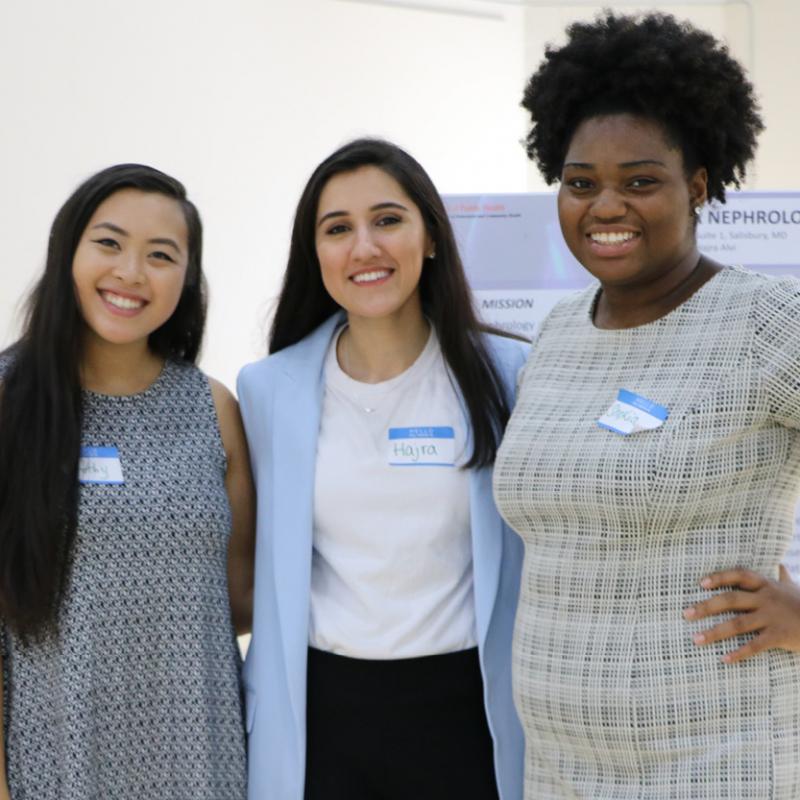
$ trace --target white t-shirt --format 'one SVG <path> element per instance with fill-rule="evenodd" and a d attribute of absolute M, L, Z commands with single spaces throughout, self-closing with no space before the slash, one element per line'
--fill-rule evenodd
<path fill-rule="evenodd" d="M 467 459 L 464 414 L 433 330 L 423 351 L 410 369 L 390 380 L 372 385 L 355 381 L 342 371 L 336 359 L 336 335 L 326 356 L 324 396 L 316 462 L 309 644 L 325 651 L 364 659 L 393 659 L 445 653 L 473 647 L 476 643 L 470 522 L 468 471 L 459 468 Z"/>

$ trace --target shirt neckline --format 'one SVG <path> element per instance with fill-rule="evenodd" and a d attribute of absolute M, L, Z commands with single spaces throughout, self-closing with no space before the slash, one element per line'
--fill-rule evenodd
<path fill-rule="evenodd" d="M 336 356 L 338 339 L 348 326 L 344 325 L 334 332 L 325 361 L 325 379 L 327 384 L 355 398 L 372 398 L 390 393 L 402 385 L 414 379 L 427 370 L 436 357 L 439 351 L 438 340 L 431 324 L 428 339 L 423 349 L 412 364 L 405 370 L 399 374 L 387 380 L 376 383 L 369 383 L 356 380 L 343 371 Z"/>

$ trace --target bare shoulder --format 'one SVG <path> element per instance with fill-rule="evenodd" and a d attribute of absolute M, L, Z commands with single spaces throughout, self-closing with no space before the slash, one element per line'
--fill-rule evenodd
<path fill-rule="evenodd" d="M 209 386 L 217 415 L 220 432 L 224 446 L 230 458 L 232 452 L 240 449 L 244 436 L 239 405 L 233 393 L 220 381 L 208 376 Z"/>
<path fill-rule="evenodd" d="M 220 381 L 208 375 L 208 380 L 212 396 L 218 415 L 222 416 L 224 414 L 238 413 L 238 403 L 232 392 Z"/>

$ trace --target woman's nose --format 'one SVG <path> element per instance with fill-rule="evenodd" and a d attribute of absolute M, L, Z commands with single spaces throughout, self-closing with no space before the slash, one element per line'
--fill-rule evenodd
<path fill-rule="evenodd" d="M 375 241 L 373 233 L 367 228 L 362 229 L 356 229 L 355 234 L 356 237 L 353 248 L 353 257 L 358 260 L 368 260 L 376 255 L 380 251 Z"/>
<path fill-rule="evenodd" d="M 144 273 L 144 265 L 142 260 L 138 254 L 131 252 L 121 254 L 116 264 L 114 270 L 114 275 L 124 282 L 132 284 L 137 284 L 142 282 Z"/>
<path fill-rule="evenodd" d="M 600 191 L 592 203 L 591 211 L 596 218 L 605 220 L 610 219 L 616 219 L 625 215 L 627 208 L 625 201 L 619 192 L 614 189 L 607 188 Z"/>

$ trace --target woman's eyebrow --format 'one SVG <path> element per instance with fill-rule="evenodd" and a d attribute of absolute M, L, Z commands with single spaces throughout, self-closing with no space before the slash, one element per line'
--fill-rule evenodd
<path fill-rule="evenodd" d="M 92 229 L 101 228 L 105 228 L 113 232 L 123 236 L 129 236 L 128 232 L 111 222 L 102 222 L 92 226 Z"/>
<path fill-rule="evenodd" d="M 666 164 L 662 161 L 655 159 L 641 159 L 627 162 L 623 162 L 618 165 L 623 168 L 633 168 L 643 166 L 654 165 L 666 167 Z"/>
<path fill-rule="evenodd" d="M 656 159 L 639 159 L 634 161 L 620 162 L 617 166 L 621 168 L 632 168 L 649 165 L 656 165 L 664 167 L 667 165 L 664 162 Z M 593 169 L 596 165 L 592 163 L 584 162 L 566 162 L 563 168 L 571 167 L 581 169 Z"/>
<path fill-rule="evenodd" d="M 337 210 L 326 213 L 318 222 L 317 227 L 319 227 L 322 223 L 331 218 L 345 216 L 347 215 L 347 212 L 343 210 Z"/>
<path fill-rule="evenodd" d="M 387 201 L 372 206 L 370 209 L 372 211 L 380 210 L 386 208 L 397 208 L 405 211 L 409 211 L 405 206 L 397 202 L 391 201 Z"/>

